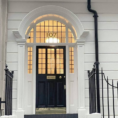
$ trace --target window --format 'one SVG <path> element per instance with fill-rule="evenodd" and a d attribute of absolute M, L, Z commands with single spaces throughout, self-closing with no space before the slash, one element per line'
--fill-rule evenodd
<path fill-rule="evenodd" d="M 38 74 L 45 74 L 46 72 L 46 49 L 44 48 L 39 48 L 38 51 Z"/>
<path fill-rule="evenodd" d="M 59 74 L 64 74 L 64 54 L 63 49 L 56 49 L 56 73 Z"/>
<path fill-rule="evenodd" d="M 43 21 L 34 25 L 35 27 L 33 27 L 33 24 L 32 26 L 33 28 L 29 27 L 28 27 L 26 35 L 28 35 L 30 38 L 27 39 L 27 43 L 35 43 L 35 42 L 37 43 L 75 43 L 75 38 L 73 32 L 75 32 L 75 29 L 74 31 L 73 26 L 71 29 L 67 27 L 66 26 L 66 25 L 58 21 L 54 20 L 46 20 L 44 21 Z M 66 42 L 66 39 L 68 39 L 68 41 Z M 68 32 L 68 35 L 65 34 Z M 36 29 L 34 31 L 34 28 Z M 36 31 L 37 32 L 33 32 L 35 31 Z M 35 40 L 34 38 L 35 36 Z"/>
<path fill-rule="evenodd" d="M 75 43 L 75 39 L 77 36 L 76 32 L 73 26 L 66 20 L 61 17 L 57 16 L 53 16 L 56 17 L 53 19 L 60 18 L 61 18 L 60 22 L 57 20 L 50 20 L 51 16 L 49 16 L 50 17 L 43 21 L 40 19 L 48 16 L 45 16 L 43 17 L 37 18 L 37 19 L 33 21 L 31 25 L 27 28 L 26 33 L 30 38 L 27 39 L 27 44 L 30 46 L 31 46 L 34 44 L 38 45 L 38 43 L 67 43 L 71 46 L 72 43 Z M 63 49 L 53 49 L 55 50 L 54 53 L 52 48 L 49 49 L 41 48 L 38 51 L 38 74 L 63 74 L 64 72 L 64 54 Z M 70 73 L 74 73 L 74 49 L 75 48 L 71 47 L 69 49 L 69 59 Z M 32 53 L 33 47 L 29 47 L 28 48 L 28 73 L 31 74 L 32 72 Z M 52 60 L 56 60 L 57 61 L 52 61 Z"/>
<path fill-rule="evenodd" d="M 75 43 L 75 40 L 73 34 L 69 28 L 68 30 L 68 43 Z"/>
<path fill-rule="evenodd" d="M 70 73 L 74 73 L 74 47 L 70 47 L 69 50 L 69 61 L 70 69 Z"/>
<path fill-rule="evenodd" d="M 31 74 L 32 72 L 32 47 L 28 47 L 28 74 Z"/>
<path fill-rule="evenodd" d="M 65 25 L 57 21 L 49 20 L 45 20 L 47 21 L 44 21 L 36 25 L 36 43 L 65 43 L 66 41 L 66 29 Z"/>
<path fill-rule="evenodd" d="M 27 39 L 27 43 L 33 43 L 34 41 L 34 30 L 32 28 L 29 34 L 29 36 L 30 38 Z"/>
<path fill-rule="evenodd" d="M 48 56 L 47 63 L 47 74 L 55 74 L 55 49 L 53 48 L 48 48 L 47 51 L 47 58 Z"/>

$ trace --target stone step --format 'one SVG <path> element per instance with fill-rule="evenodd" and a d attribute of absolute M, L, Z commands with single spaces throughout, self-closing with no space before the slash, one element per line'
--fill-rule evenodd
<path fill-rule="evenodd" d="M 24 118 L 78 118 L 78 114 L 48 114 L 46 115 L 25 115 Z"/>

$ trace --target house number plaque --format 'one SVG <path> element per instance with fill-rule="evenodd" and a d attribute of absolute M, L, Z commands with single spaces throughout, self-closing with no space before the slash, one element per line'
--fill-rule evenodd
<path fill-rule="evenodd" d="M 47 37 L 56 37 L 57 33 L 53 32 L 48 32 L 47 35 Z"/>
<path fill-rule="evenodd" d="M 56 76 L 47 76 L 47 79 L 56 79 Z"/>

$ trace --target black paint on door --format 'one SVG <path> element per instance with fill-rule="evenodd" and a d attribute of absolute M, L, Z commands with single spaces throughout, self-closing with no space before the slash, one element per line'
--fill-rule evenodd
<path fill-rule="evenodd" d="M 66 90 L 64 86 L 66 85 L 66 67 L 65 63 L 66 57 L 66 51 L 65 46 L 52 47 L 44 46 L 37 46 L 36 49 L 36 108 L 51 107 L 66 107 Z M 55 65 L 54 74 L 48 74 L 47 67 L 48 69 L 48 54 L 47 50 L 49 49 L 54 49 L 54 51 L 55 55 L 54 53 L 55 58 L 54 56 Z M 39 74 L 39 66 L 38 68 L 39 60 L 38 62 L 39 57 L 38 54 L 39 56 L 38 50 L 41 49 L 45 49 L 45 73 L 43 74 Z M 57 60 L 58 62 L 56 55 L 58 56 L 57 51 L 57 49 L 63 49 L 63 67 L 62 65 L 64 72 L 60 74 L 61 73 L 57 74 L 56 68 L 57 70 Z M 52 78 L 54 79 L 47 79 L 47 76 L 55 76 L 56 78 L 57 79 Z"/>

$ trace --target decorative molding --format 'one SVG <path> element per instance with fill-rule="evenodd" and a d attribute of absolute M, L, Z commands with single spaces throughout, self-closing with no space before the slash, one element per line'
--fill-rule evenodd
<path fill-rule="evenodd" d="M 19 32 L 18 30 L 14 31 L 13 32 L 14 36 L 18 39 L 21 39 L 22 37 Z"/>
<path fill-rule="evenodd" d="M 79 109 L 83 108 L 81 109 L 85 108 L 85 85 L 84 70 L 84 47 L 85 49 L 84 45 L 85 44 L 81 45 L 77 45 L 77 52 L 78 66 L 78 103 Z"/>
<path fill-rule="evenodd" d="M 77 36 L 80 37 L 84 31 L 84 29 L 81 22 L 80 21 L 76 15 L 67 9 L 64 8 L 59 6 L 49 5 L 47 6 L 45 6 L 37 8 L 28 13 L 24 18 L 20 24 L 18 29 L 19 33 L 23 38 L 25 37 L 25 33 L 28 27 L 31 23 L 31 22 L 40 16 L 50 14 L 55 14 L 63 17 L 69 21 L 73 26 L 77 32 Z"/>
<path fill-rule="evenodd" d="M 24 39 L 16 39 L 16 43 L 17 41 L 18 45 L 21 44 L 23 45 L 24 44 L 25 46 L 26 40 Z"/>
<path fill-rule="evenodd" d="M 13 32 L 13 33 L 17 39 L 25 39 L 25 41 L 28 37 L 28 35 L 25 35 L 25 33 L 28 27 L 31 23 L 34 20 L 40 16 L 48 14 L 55 14 L 63 17 L 68 20 L 71 25 L 72 23 L 72 25 L 75 29 L 77 33 L 77 43 L 80 42 L 81 42 L 85 41 L 87 34 L 88 36 L 89 31 L 85 30 L 84 29 L 81 22 L 80 21 L 76 15 L 67 9 L 66 9 L 62 7 L 51 5 L 47 5 L 49 6 L 45 6 L 37 8 L 28 13 L 22 21 L 19 26 L 18 30 L 14 31 Z"/>
<path fill-rule="evenodd" d="M 87 35 L 88 37 L 89 31 L 88 30 L 84 30 L 84 31 L 80 37 L 80 39 L 86 39 Z"/>
<path fill-rule="evenodd" d="M 85 101 L 85 85 L 84 70 L 85 70 L 84 67 L 84 62 L 85 54 L 84 56 L 85 45 L 84 47 L 85 41 L 85 37 L 87 36 L 88 32 L 87 32 L 83 33 L 83 34 L 79 40 L 78 38 L 77 47 L 77 53 L 78 67 L 78 117 L 81 118 L 86 118 L 86 114 Z M 84 40 L 82 40 L 83 38 L 84 36 Z"/>
<path fill-rule="evenodd" d="M 24 18 L 19 26 L 18 30 L 14 31 L 13 32 L 16 38 L 16 42 L 18 43 L 18 88 L 17 99 L 17 114 L 18 118 L 22 118 L 24 113 L 23 98 L 21 94 L 22 94 L 24 87 L 24 72 L 25 66 L 25 46 L 26 40 L 28 36 L 25 35 L 27 28 L 31 23 L 34 20 L 38 17 L 47 14 L 55 14 L 61 16 L 65 18 L 72 24 L 75 29 L 77 33 L 77 53 L 77 59 L 79 63 L 78 64 L 78 99 L 78 113 L 83 115 L 84 113 L 85 115 L 85 95 L 84 70 L 84 45 L 87 37 L 89 33 L 89 31 L 84 30 L 84 29 L 80 21 L 76 15 L 70 11 L 64 8 L 58 6 L 54 6 L 50 5 L 48 6 L 40 7 L 36 9 L 35 9 L 27 14 L 25 18 Z M 69 114 L 69 106 L 67 106 L 67 111 Z M 67 105 L 69 105 L 69 97 L 68 98 Z M 33 100 L 33 106 L 35 102 Z M 35 75 L 32 76 L 35 77 Z M 32 83 L 35 84 L 35 83 L 36 82 Z M 23 86 L 23 87 L 21 86 L 22 84 Z M 36 97 L 32 98 L 35 99 L 35 98 Z M 21 114 L 21 116 L 18 115 Z M 34 91 L 35 93 L 35 88 Z M 43 45 L 42 43 L 41 45 Z M 66 45 L 65 43 L 64 45 Z M 66 95 L 68 96 L 70 95 Z M 84 112 L 83 110 L 84 108 Z M 69 86 L 68 87 L 69 89 Z"/>
<path fill-rule="evenodd" d="M 16 38 L 17 43 L 18 47 L 18 78 L 17 82 L 18 80 L 17 85 L 17 107 L 16 114 L 17 118 L 24 118 L 24 93 L 25 95 L 24 91 L 24 87 L 25 73 L 25 45 L 26 41 L 27 40 L 23 39 Z M 16 34 L 18 33 L 17 31 Z M 19 36 L 18 34 L 17 36 Z"/>
<path fill-rule="evenodd" d="M 82 43 L 85 43 L 86 39 L 86 38 L 89 34 L 89 31 L 88 30 L 84 30 L 81 36 L 79 36 L 81 37 L 77 39 L 77 44 L 80 43 L 78 44 Z"/>
<path fill-rule="evenodd" d="M 18 44 L 18 79 L 17 86 L 18 84 L 17 89 L 17 109 L 23 109 L 23 99 L 24 85 L 24 74 L 25 60 L 25 45 L 24 44 L 20 44 L 19 46 Z"/>
<path fill-rule="evenodd" d="M 16 38 L 16 42 L 19 44 L 25 44 L 26 42 L 27 36 L 25 36 L 24 40 L 23 38 L 20 34 L 18 30 L 15 31 L 13 31 L 13 33 Z"/>

